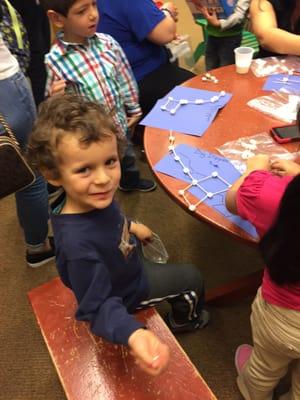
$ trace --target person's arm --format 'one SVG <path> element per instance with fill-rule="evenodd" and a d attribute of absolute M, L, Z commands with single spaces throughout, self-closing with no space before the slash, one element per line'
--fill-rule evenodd
<path fill-rule="evenodd" d="M 142 111 L 139 104 L 139 100 L 137 84 L 133 75 L 130 65 L 126 56 L 120 45 L 111 37 L 112 42 L 112 46 L 116 56 L 116 66 L 117 74 L 116 79 L 118 80 L 120 87 L 120 91 L 124 99 L 124 104 L 126 111 L 127 115 L 135 120 L 142 115 Z"/>
<path fill-rule="evenodd" d="M 45 88 L 45 98 L 46 98 L 52 95 L 52 91 L 55 84 L 56 79 L 55 78 L 55 74 L 54 72 L 48 63 L 45 63 L 46 67 L 47 76 Z"/>
<path fill-rule="evenodd" d="M 173 12 L 169 10 L 170 9 L 166 7 L 162 7 L 161 13 L 162 11 L 166 17 L 162 19 L 162 21 L 157 24 L 151 32 L 147 35 L 147 39 L 156 44 L 160 45 L 164 45 L 170 42 L 176 38 L 176 24 L 175 19 L 173 16 Z"/>
<path fill-rule="evenodd" d="M 45 57 L 45 65 L 47 76 L 45 88 L 45 97 L 48 97 L 56 94 L 63 93 L 64 93 L 66 85 L 66 83 L 52 61 L 51 53 L 48 53 Z"/>
<path fill-rule="evenodd" d="M 207 7 L 203 6 L 196 5 L 196 7 L 205 19 L 207 20 L 208 24 L 209 24 L 215 27 L 219 27 L 220 29 L 221 23 L 219 19 L 218 19 L 216 11 L 212 9 L 212 10 Z"/>
<path fill-rule="evenodd" d="M 174 3 L 172 2 L 165 2 L 162 7 L 159 7 L 162 12 L 163 10 L 164 14 L 167 14 L 173 18 L 175 22 L 178 22 L 178 9 Z"/>
<path fill-rule="evenodd" d="M 270 2 L 266 0 L 252 0 L 250 6 L 250 15 L 252 30 L 255 35 L 256 35 L 261 47 L 279 54 L 285 54 L 300 55 L 300 35 L 294 34 L 278 28 L 278 26 L 274 9 Z"/>
<path fill-rule="evenodd" d="M 127 12 L 126 17 L 128 21 L 128 26 L 131 33 L 134 34 L 138 41 L 142 42 L 146 39 L 158 45 L 164 45 L 176 38 L 176 23 L 172 16 L 174 12 L 177 19 L 176 8 L 172 3 L 166 3 L 161 7 L 166 11 L 161 11 L 152 0 L 140 0 L 135 2 L 134 6 Z"/>
<path fill-rule="evenodd" d="M 226 30 L 231 28 L 236 25 L 241 24 L 244 20 L 249 9 L 250 1 L 251 0 L 238 0 L 233 12 L 227 19 L 220 19 L 220 26 L 221 30 Z"/>
<path fill-rule="evenodd" d="M 135 319 L 133 315 L 129 314 L 123 303 L 122 298 L 112 294 L 112 286 L 109 272 L 106 265 L 99 255 L 78 259 L 70 260 L 67 263 L 67 275 L 72 289 L 77 300 L 78 305 L 76 313 L 76 319 L 89 322 L 92 333 L 105 339 L 110 342 L 127 345 L 128 340 L 132 333 L 139 329 L 144 328 L 144 325 Z"/>
<path fill-rule="evenodd" d="M 129 314 L 120 297 L 113 296 L 111 292 L 112 288 L 109 274 L 106 266 L 103 261 L 96 259 L 77 259 L 68 261 L 68 279 L 78 302 L 78 307 L 76 313 L 76 319 L 90 322 L 91 332 L 98 336 L 102 337 L 108 341 L 129 346 L 132 354 L 135 358 L 141 369 L 152 375 L 158 375 L 166 368 L 169 358 L 169 351 L 167 346 L 161 342 L 159 338 L 152 332 L 146 329 L 144 325 L 138 321 L 133 315 Z"/>
<path fill-rule="evenodd" d="M 284 160 L 278 159 L 271 162 L 271 169 L 273 173 L 278 175 L 281 176 L 295 176 L 299 174 L 300 174 L 300 165 L 296 162 L 289 160 Z"/>
<path fill-rule="evenodd" d="M 232 185 L 227 192 L 225 200 L 226 207 L 232 214 L 237 214 L 236 196 L 238 191 L 240 187 L 243 183 L 246 177 L 252 172 L 256 170 L 270 170 L 270 160 L 268 155 L 259 154 L 247 160 L 247 168 L 244 174 L 241 175 Z"/>
<path fill-rule="evenodd" d="M 227 30 L 238 24 L 242 23 L 245 17 L 249 7 L 250 0 L 238 0 L 238 1 L 232 14 L 226 19 L 218 19 L 216 11 L 211 10 L 207 7 L 202 6 L 200 7 L 196 5 L 196 7 L 211 26 L 218 27 L 222 30 Z"/>

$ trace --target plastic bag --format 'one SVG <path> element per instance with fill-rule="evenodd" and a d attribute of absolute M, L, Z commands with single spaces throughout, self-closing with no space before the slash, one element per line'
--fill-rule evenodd
<path fill-rule="evenodd" d="M 188 65 L 189 67 L 193 67 L 194 65 L 193 55 L 190 44 L 190 40 L 188 35 L 178 35 L 173 41 L 169 42 L 166 46 L 170 52 L 170 56 L 169 61 L 172 62 L 176 61 L 179 57 L 184 57 L 185 61 Z"/>
<path fill-rule="evenodd" d="M 142 243 L 142 252 L 144 257 L 148 260 L 155 263 L 166 264 L 169 258 L 169 257 L 168 253 L 163 243 L 160 238 L 157 234 L 153 232 L 152 236 L 151 241 L 144 243 Z"/>
<path fill-rule="evenodd" d="M 296 71 L 300 71 L 300 58 L 295 56 L 289 56 L 282 58 L 283 57 L 278 57 L 272 56 L 274 57 L 258 58 L 253 60 L 251 65 L 251 69 L 255 76 L 262 77 L 280 73 L 291 73 L 296 70 Z"/>
<path fill-rule="evenodd" d="M 262 132 L 253 136 L 240 138 L 234 141 L 226 142 L 221 146 L 216 149 L 225 157 L 231 161 L 234 166 L 240 173 L 244 173 L 246 169 L 246 160 L 251 157 L 257 154 L 265 154 L 269 155 L 271 160 L 279 159 L 294 160 L 298 155 L 298 153 L 291 153 L 287 151 L 284 147 L 276 143 L 270 135 L 270 134 L 266 132 Z"/>
<path fill-rule="evenodd" d="M 248 101 L 247 105 L 274 118 L 281 120 L 288 123 L 292 123 L 296 119 L 298 106 L 299 102 L 299 96 L 294 94 L 286 93 L 282 91 L 274 91 L 272 94 L 264 96 L 259 97 Z"/>

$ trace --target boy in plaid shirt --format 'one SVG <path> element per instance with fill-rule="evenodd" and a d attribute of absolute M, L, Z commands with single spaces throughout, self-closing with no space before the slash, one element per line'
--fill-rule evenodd
<path fill-rule="evenodd" d="M 46 96 L 62 93 L 66 91 L 74 91 L 86 97 L 90 100 L 101 103 L 112 117 L 119 131 L 128 138 L 141 115 L 141 109 L 138 102 L 138 95 L 137 86 L 127 59 L 119 44 L 109 35 L 96 33 L 99 16 L 96 1 L 92 0 L 41 0 L 41 4 L 45 9 L 51 22 L 59 31 L 56 41 L 45 58 L 45 62 L 47 71 Z M 135 162 L 135 156 L 130 141 L 121 163 L 122 175 L 119 188 L 124 191 L 130 191 L 137 190 L 145 192 L 156 189 L 156 184 L 152 181 L 140 178 Z"/>

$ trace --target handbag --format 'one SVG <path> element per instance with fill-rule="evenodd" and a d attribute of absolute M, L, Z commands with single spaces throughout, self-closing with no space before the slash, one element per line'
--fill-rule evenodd
<path fill-rule="evenodd" d="M 0 199 L 24 188 L 32 184 L 35 180 L 35 175 L 34 173 L 22 155 L 18 141 L 7 123 L 0 113 L 0 122 L 4 128 L 4 134 L 0 134 Z"/>

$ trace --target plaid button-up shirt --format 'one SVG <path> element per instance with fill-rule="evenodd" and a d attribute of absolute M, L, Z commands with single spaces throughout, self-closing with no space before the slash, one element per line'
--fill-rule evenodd
<path fill-rule="evenodd" d="M 50 51 L 45 57 L 45 63 L 47 71 L 47 78 L 45 94 L 48 96 L 52 85 L 55 80 L 64 79 L 67 84 L 67 90 L 74 91 L 85 96 L 90 100 L 101 103 L 112 116 L 120 132 L 126 135 L 128 132 L 127 117 L 141 115 L 141 109 L 138 102 L 138 92 L 137 85 L 132 73 L 131 68 L 125 55 L 119 44 L 109 35 L 96 33 L 93 37 L 87 39 L 87 45 L 69 43 L 62 41 L 63 33 L 59 32 L 57 39 Z"/>

